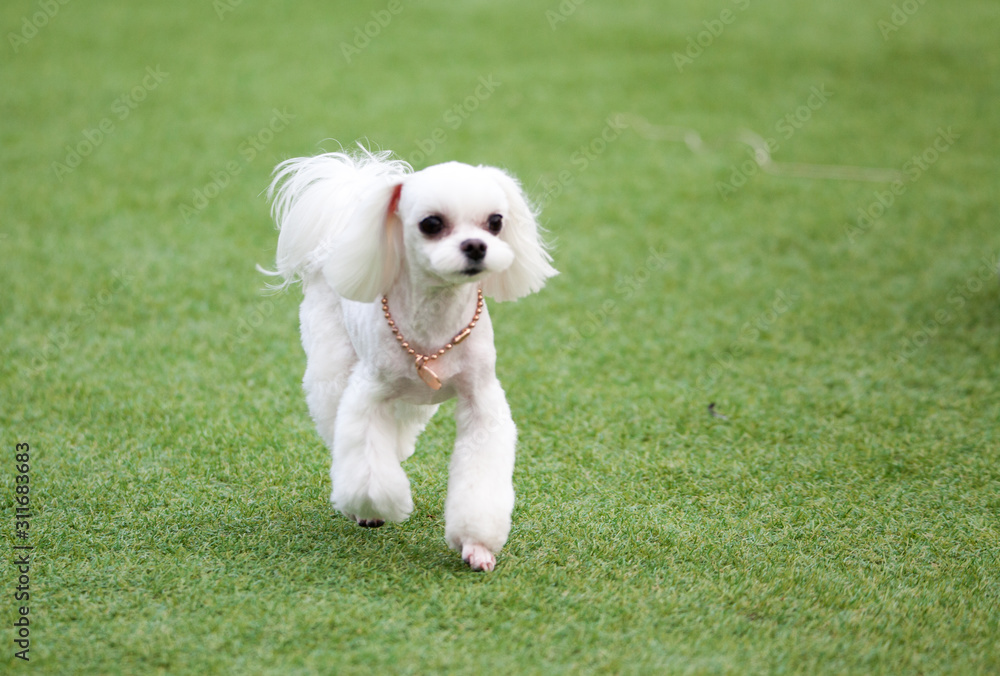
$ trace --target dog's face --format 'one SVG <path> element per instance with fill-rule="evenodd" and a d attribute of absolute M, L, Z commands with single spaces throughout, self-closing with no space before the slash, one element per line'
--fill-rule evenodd
<path fill-rule="evenodd" d="M 444 284 L 459 284 L 474 281 L 508 269 L 516 259 L 513 248 L 500 238 L 505 228 L 511 224 L 510 207 L 506 193 L 489 169 L 453 162 L 433 166 L 408 176 L 398 190 L 393 207 L 403 226 L 403 239 L 408 263 Z"/>

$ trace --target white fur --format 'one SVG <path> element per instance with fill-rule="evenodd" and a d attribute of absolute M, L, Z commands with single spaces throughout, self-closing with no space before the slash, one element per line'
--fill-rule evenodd
<path fill-rule="evenodd" d="M 457 396 L 457 437 L 451 461 L 445 510 L 445 539 L 474 570 L 491 570 L 510 530 L 514 498 L 512 479 L 517 433 L 503 389 L 496 377 L 492 324 L 486 308 L 469 337 L 430 365 L 444 385 L 434 392 L 418 376 L 413 358 L 400 348 L 383 315 L 380 300 L 386 294 L 395 325 L 418 353 L 429 354 L 444 346 L 473 319 L 477 286 L 495 300 L 513 300 L 539 290 L 554 271 L 535 218 L 516 181 L 499 169 L 449 162 L 416 172 L 387 153 L 356 153 L 333 153 L 290 160 L 279 165 L 269 195 L 273 197 L 273 214 L 279 228 L 275 275 L 283 277 L 283 286 L 302 280 L 304 293 L 300 314 L 302 342 L 308 359 L 303 383 L 308 405 L 319 433 L 332 452 L 332 504 L 364 527 L 405 520 L 414 509 L 408 480 L 401 463 L 413 453 L 417 437 L 441 402 Z M 418 226 L 428 216 L 439 216 L 448 226 L 439 236 L 426 236 Z M 475 262 L 461 248 L 472 240 L 485 245 L 485 256 Z M 504 225 L 498 234 L 488 232 L 488 218 L 498 213 Z"/>

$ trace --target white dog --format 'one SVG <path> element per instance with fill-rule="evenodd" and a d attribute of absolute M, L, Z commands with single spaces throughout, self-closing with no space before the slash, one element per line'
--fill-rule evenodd
<path fill-rule="evenodd" d="M 515 180 L 499 169 L 451 162 L 414 172 L 390 152 L 334 153 L 289 160 L 278 166 L 268 195 L 273 198 L 272 212 L 279 228 L 275 274 L 284 278 L 284 287 L 301 279 L 305 296 L 300 309 L 301 339 L 308 359 L 303 384 L 311 414 L 319 433 L 332 452 L 332 504 L 363 527 L 405 520 L 414 508 L 408 479 L 400 464 L 414 452 L 415 441 L 441 402 L 457 396 L 457 437 L 451 461 L 445 509 L 446 540 L 474 570 L 490 571 L 509 534 L 514 498 L 512 479 L 517 432 L 502 388 L 496 376 L 492 325 L 482 295 L 501 301 L 513 300 L 539 290 L 554 271 L 533 213 Z"/>

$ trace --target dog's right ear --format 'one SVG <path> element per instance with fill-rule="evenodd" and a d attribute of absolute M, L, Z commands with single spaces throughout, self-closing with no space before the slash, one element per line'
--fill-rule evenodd
<path fill-rule="evenodd" d="M 286 285 L 320 272 L 340 296 L 353 300 L 371 302 L 387 292 L 398 275 L 403 253 L 402 229 L 396 210 L 404 178 L 411 170 L 405 162 L 390 159 L 390 152 L 372 153 L 363 149 L 356 156 L 340 152 L 290 160 L 278 166 L 268 195 L 274 198 L 272 212 L 280 230 L 276 263 L 277 274 L 283 277 Z"/>
<path fill-rule="evenodd" d="M 372 302 L 387 294 L 400 272 L 403 251 L 402 225 L 396 211 L 403 183 L 399 182 L 378 186 L 373 186 L 362 195 L 345 228 L 328 241 L 329 255 L 322 268 L 324 277 L 339 295 L 348 299 L 363 302 Z"/>

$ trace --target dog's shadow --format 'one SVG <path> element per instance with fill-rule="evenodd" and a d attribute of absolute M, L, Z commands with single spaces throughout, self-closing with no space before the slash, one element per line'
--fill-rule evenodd
<path fill-rule="evenodd" d="M 460 572 L 469 570 L 456 552 L 448 548 L 443 537 L 444 525 L 440 510 L 423 509 L 418 499 L 414 511 L 406 521 L 401 523 L 388 523 L 378 528 L 362 528 L 346 517 L 327 507 L 327 515 L 329 540 L 327 546 L 333 548 L 349 548 L 352 558 L 368 561 L 368 568 L 376 570 L 397 570 L 412 575 L 414 570 Z"/>
<path fill-rule="evenodd" d="M 476 576 L 462 560 L 458 553 L 448 548 L 444 540 L 443 505 L 423 503 L 417 498 L 414 511 L 406 522 L 388 523 L 378 528 L 364 528 L 335 510 L 324 500 L 307 500 L 291 508 L 290 512 L 272 511 L 257 514 L 245 520 L 229 519 L 217 523 L 213 531 L 202 534 L 206 539 L 227 542 L 227 556 L 248 565 L 262 566 L 269 576 L 277 576 L 292 584 L 297 580 L 312 583 L 334 580 L 350 584 L 376 582 L 380 588 L 398 577 L 400 585 L 414 575 L 450 577 L 458 575 Z"/>

